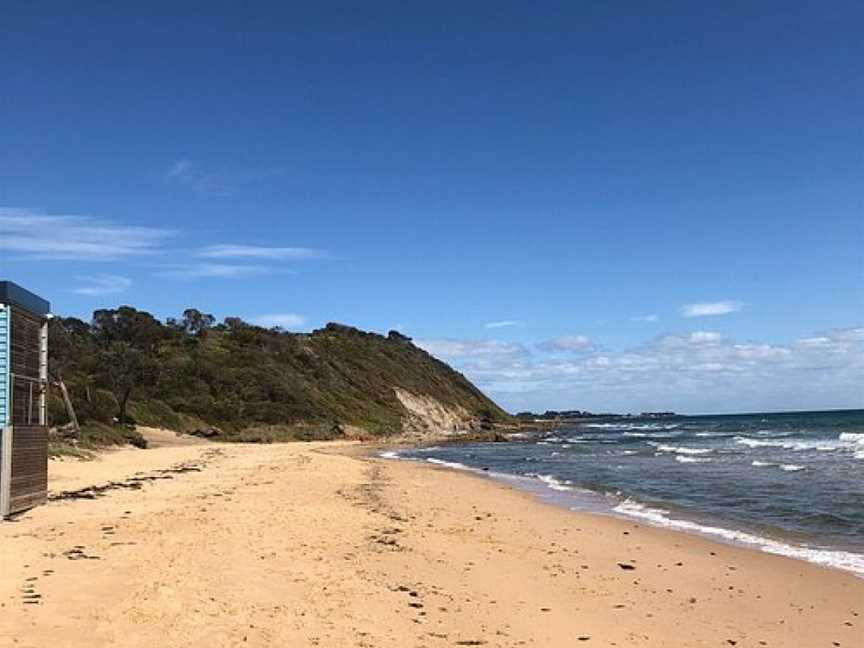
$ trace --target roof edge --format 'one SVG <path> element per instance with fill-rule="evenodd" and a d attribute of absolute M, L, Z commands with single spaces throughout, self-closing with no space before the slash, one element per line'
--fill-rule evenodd
<path fill-rule="evenodd" d="M 21 308 L 37 315 L 46 316 L 50 313 L 50 303 L 41 297 L 27 290 L 12 281 L 0 280 L 0 304 L 5 304 Z"/>

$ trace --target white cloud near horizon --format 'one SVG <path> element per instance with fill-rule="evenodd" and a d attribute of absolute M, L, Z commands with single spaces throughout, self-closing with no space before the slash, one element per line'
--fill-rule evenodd
<path fill-rule="evenodd" d="M 563 336 L 551 339 L 537 344 L 537 348 L 543 351 L 554 353 L 559 352 L 584 352 L 593 350 L 597 347 L 587 336 L 581 335 L 571 335 L 569 336 Z"/>
<path fill-rule="evenodd" d="M 193 253 L 198 258 L 229 259 L 245 258 L 275 260 L 300 260 L 321 259 L 327 256 L 326 252 L 317 249 L 301 247 L 273 247 L 253 245 L 225 244 L 217 244 L 200 248 Z"/>
<path fill-rule="evenodd" d="M 739 342 L 711 330 L 661 336 L 638 348 L 620 351 L 596 351 L 570 357 L 529 353 L 525 347 L 487 340 L 481 343 L 449 340 L 441 344 L 423 345 L 430 353 L 452 364 L 508 409 L 587 409 L 597 411 L 634 411 L 670 409 L 682 412 L 721 412 L 864 407 L 864 326 L 829 330 L 784 344 L 752 341 Z"/>
<path fill-rule="evenodd" d="M 133 284 L 132 280 L 126 277 L 108 274 L 78 276 L 77 279 L 84 284 L 72 290 L 75 294 L 91 296 L 99 296 L 111 294 L 116 294 L 124 292 Z"/>
<path fill-rule="evenodd" d="M 60 214 L 56 215 L 46 214 L 37 210 L 24 208 L 0 207 L 0 250 L 20 254 L 21 258 L 33 260 L 90 261 L 113 261 L 157 255 L 163 252 L 165 242 L 176 236 L 177 232 L 169 229 L 126 225 L 111 221 L 98 219 L 88 216 Z"/>
<path fill-rule="evenodd" d="M 484 328 L 489 329 L 494 329 L 515 327 L 519 328 L 525 326 L 525 322 L 522 320 L 504 320 L 500 321 L 496 321 L 490 322 L 484 324 Z"/>
<path fill-rule="evenodd" d="M 284 329 L 291 329 L 304 326 L 306 322 L 306 318 L 301 315 L 294 313 L 276 313 L 261 315 L 251 319 L 251 323 L 267 328 L 271 328 L 278 327 Z"/>
<path fill-rule="evenodd" d="M 724 301 L 687 304 L 681 307 L 681 313 L 683 317 L 688 318 L 706 316 L 717 316 L 737 312 L 743 309 L 744 303 L 739 301 L 731 300 L 724 300 Z"/>
<path fill-rule="evenodd" d="M 427 338 L 415 340 L 415 344 L 436 357 L 450 359 L 471 357 L 494 356 L 515 356 L 527 354 L 527 349 L 521 344 L 496 341 L 492 340 L 457 340 L 446 338 Z"/>
<path fill-rule="evenodd" d="M 630 321 L 635 322 L 646 322 L 653 323 L 659 321 L 659 316 L 655 314 L 650 314 L 646 315 L 636 316 L 630 318 Z"/>

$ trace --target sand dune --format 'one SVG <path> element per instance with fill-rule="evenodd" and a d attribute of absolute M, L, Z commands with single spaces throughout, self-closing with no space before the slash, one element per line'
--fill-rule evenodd
<path fill-rule="evenodd" d="M 388 462 L 340 454 L 357 446 L 325 444 L 258 445 L 170 444 L 151 450 L 121 450 L 102 455 L 98 461 L 51 463 L 52 502 L 0 527 L 0 645 L 22 647 L 197 646 L 400 646 L 719 646 L 861 647 L 864 643 L 864 580 L 785 558 L 728 547 L 697 538 L 617 520 L 575 514 L 536 502 L 531 497 L 479 478 L 405 462 Z"/>

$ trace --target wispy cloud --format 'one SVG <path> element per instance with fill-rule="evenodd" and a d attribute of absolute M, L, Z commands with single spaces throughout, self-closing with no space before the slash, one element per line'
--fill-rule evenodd
<path fill-rule="evenodd" d="M 659 316 L 655 314 L 646 314 L 648 315 L 635 316 L 630 318 L 630 321 L 637 322 L 646 322 L 653 323 L 659 321 Z"/>
<path fill-rule="evenodd" d="M 163 265 L 155 274 L 161 277 L 188 280 L 206 278 L 214 278 L 235 279 L 274 274 L 294 274 L 288 269 L 256 265 L 241 265 L 206 263 L 198 264 L 183 264 Z"/>
<path fill-rule="evenodd" d="M 688 318 L 704 316 L 714 316 L 723 315 L 740 311 L 744 306 L 744 302 L 729 300 L 724 301 L 696 303 L 685 305 L 681 307 L 681 315 Z"/>
<path fill-rule="evenodd" d="M 76 279 L 84 284 L 71 291 L 77 294 L 91 296 L 98 296 L 121 293 L 126 291 L 133 283 L 131 279 L 119 275 L 103 274 L 98 275 L 80 276 Z"/>
<path fill-rule="evenodd" d="M 274 247 L 251 245 L 229 244 L 219 244 L 204 247 L 197 250 L 195 256 L 201 258 L 224 259 L 232 259 L 242 258 L 276 260 L 301 260 L 320 259 L 326 257 L 327 253 L 322 250 L 302 247 Z"/>
<path fill-rule="evenodd" d="M 204 170 L 187 158 L 176 160 L 170 167 L 164 175 L 169 182 L 192 189 L 197 192 L 206 194 L 225 195 L 231 192 L 231 187 L 224 174 Z"/>
<path fill-rule="evenodd" d="M 48 260 L 110 261 L 159 254 L 167 240 L 176 235 L 174 230 L 120 224 L 112 221 L 77 215 L 50 215 L 31 209 L 0 207 L 0 250 L 20 254 L 22 258 Z"/>
<path fill-rule="evenodd" d="M 305 317 L 295 313 L 277 313 L 258 316 L 252 319 L 252 323 L 267 328 L 277 327 L 285 329 L 291 329 L 303 326 L 306 322 Z"/>
<path fill-rule="evenodd" d="M 552 352 L 583 352 L 595 350 L 596 346 L 587 336 L 581 335 L 573 335 L 569 336 L 563 336 L 542 342 L 537 344 L 537 348 L 543 351 Z"/>
<path fill-rule="evenodd" d="M 188 178 L 193 171 L 192 164 L 188 159 L 182 159 L 176 161 L 171 167 L 168 172 L 168 176 L 172 178 L 181 179 Z"/>
<path fill-rule="evenodd" d="M 501 321 L 495 321 L 484 324 L 484 328 L 488 329 L 513 328 L 525 327 L 525 322 L 521 320 L 503 320 Z"/>

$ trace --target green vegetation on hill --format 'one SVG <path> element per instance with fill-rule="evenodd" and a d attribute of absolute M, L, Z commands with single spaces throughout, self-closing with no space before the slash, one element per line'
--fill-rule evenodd
<path fill-rule="evenodd" d="M 333 438 L 352 428 L 361 428 L 372 437 L 403 433 L 409 414 L 396 395 L 395 388 L 468 414 L 474 427 L 490 427 L 511 419 L 462 375 L 410 343 L 410 339 L 392 331 L 387 337 L 334 323 L 306 335 L 253 326 L 232 317 L 217 325 L 212 316 L 189 309 L 181 319 L 162 323 L 149 314 L 124 305 L 118 309 L 96 311 L 90 324 L 74 318 L 52 319 L 50 335 L 50 371 L 53 379 L 63 378 L 84 431 L 132 423 L 189 432 L 210 433 L 226 439 L 263 441 L 287 439 Z M 51 422 L 58 426 L 68 420 L 57 389 L 51 391 Z"/>

